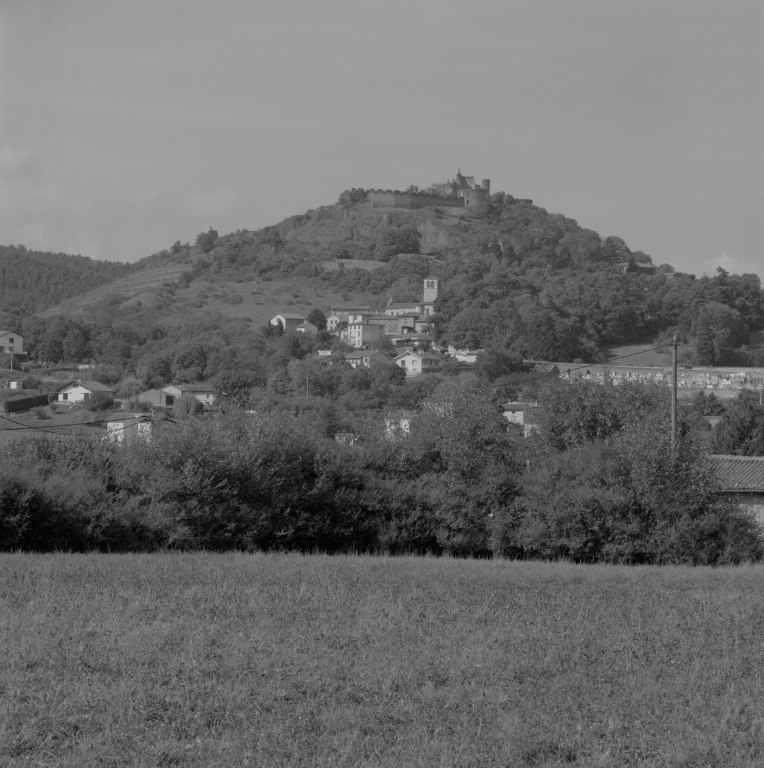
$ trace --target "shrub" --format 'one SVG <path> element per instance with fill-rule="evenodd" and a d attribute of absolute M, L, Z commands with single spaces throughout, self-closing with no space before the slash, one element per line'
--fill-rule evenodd
<path fill-rule="evenodd" d="M 103 412 L 114 408 L 115 402 L 113 394 L 109 392 L 101 391 L 96 391 L 91 396 L 88 401 L 85 402 L 85 407 L 92 412 Z"/>

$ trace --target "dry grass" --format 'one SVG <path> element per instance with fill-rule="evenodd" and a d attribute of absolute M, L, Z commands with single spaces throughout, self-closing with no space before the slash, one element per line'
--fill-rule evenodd
<path fill-rule="evenodd" d="M 450 560 L 197 554 L 154 556 L 4 556 L 0 562 L 0 762 L 9 766 L 367 766 L 751 766 L 764 764 L 764 604 L 764 570 L 644 569 Z"/>

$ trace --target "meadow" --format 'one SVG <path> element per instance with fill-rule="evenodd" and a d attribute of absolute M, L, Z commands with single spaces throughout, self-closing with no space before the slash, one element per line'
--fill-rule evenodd
<path fill-rule="evenodd" d="M 5 555 L 0 558 L 0 761 L 3 766 L 689 766 L 751 766 L 764 764 L 764 568 L 717 568 L 585 566 L 453 559 L 198 553 L 150 555 Z"/>

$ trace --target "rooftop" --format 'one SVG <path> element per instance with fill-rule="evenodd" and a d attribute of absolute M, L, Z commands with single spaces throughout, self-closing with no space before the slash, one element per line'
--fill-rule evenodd
<path fill-rule="evenodd" d="M 58 392 L 71 386 L 80 386 L 93 392 L 99 392 L 97 391 L 114 393 L 113 389 L 96 381 L 84 381 L 72 380 L 59 387 L 54 391 Z"/>
<path fill-rule="evenodd" d="M 715 471 L 724 491 L 733 492 L 764 492 L 764 457 L 752 457 L 732 455 L 710 455 L 709 459 Z"/>

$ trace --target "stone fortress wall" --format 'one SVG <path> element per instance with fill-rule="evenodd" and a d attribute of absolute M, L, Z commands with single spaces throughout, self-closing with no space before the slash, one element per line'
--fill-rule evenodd
<path fill-rule="evenodd" d="M 480 185 L 475 183 L 475 178 L 471 176 L 463 176 L 459 170 L 454 180 L 449 180 L 444 183 L 435 183 L 422 192 L 401 192 L 397 190 L 369 190 L 367 195 L 372 207 L 415 209 L 433 206 L 460 208 L 479 210 L 485 206 L 490 199 L 490 179 L 483 179 Z"/>

